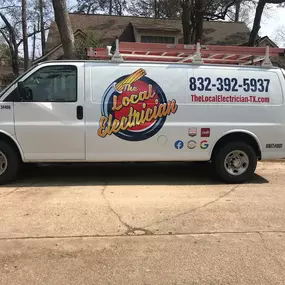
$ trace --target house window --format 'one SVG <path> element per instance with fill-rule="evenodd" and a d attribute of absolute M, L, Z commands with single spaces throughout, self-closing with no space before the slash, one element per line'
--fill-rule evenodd
<path fill-rule="evenodd" d="M 175 38 L 173 37 L 157 36 L 150 36 L 142 35 L 141 38 L 141 42 L 148 43 L 159 43 L 174 44 L 175 42 Z"/>

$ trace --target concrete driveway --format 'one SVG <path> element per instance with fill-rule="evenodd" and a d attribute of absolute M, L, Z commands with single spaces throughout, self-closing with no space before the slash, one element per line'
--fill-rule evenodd
<path fill-rule="evenodd" d="M 81 166 L 49 167 L 40 167 L 21 177 L 16 183 L 0 188 L 0 284 L 46 284 L 125 284 L 244 284 L 285 284 L 285 163 L 277 162 L 271 163 L 258 163 L 257 174 L 251 183 L 239 185 L 227 185 L 218 183 L 212 176 L 210 166 L 206 164 L 118 164 Z"/>

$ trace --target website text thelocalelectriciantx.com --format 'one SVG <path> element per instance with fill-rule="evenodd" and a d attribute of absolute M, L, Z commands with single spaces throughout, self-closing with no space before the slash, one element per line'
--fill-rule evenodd
<path fill-rule="evenodd" d="M 268 97 L 247 96 L 229 95 L 230 96 L 221 95 L 209 96 L 192 94 L 191 96 L 192 102 L 199 102 L 224 103 L 270 103 L 270 98 Z"/>

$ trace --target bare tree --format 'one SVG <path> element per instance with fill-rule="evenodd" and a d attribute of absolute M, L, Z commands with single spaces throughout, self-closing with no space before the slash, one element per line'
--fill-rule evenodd
<path fill-rule="evenodd" d="M 36 34 L 34 34 L 33 37 L 32 53 L 32 63 L 35 59 L 35 55 L 36 47 Z M 34 33 L 37 29 L 36 24 L 34 24 Z"/>
<path fill-rule="evenodd" d="M 183 32 L 184 44 L 189 44 L 191 41 L 190 37 L 191 35 L 191 28 L 190 23 L 192 16 L 191 10 L 192 12 L 193 10 L 191 7 L 192 1 L 190 0 L 181 0 L 182 14 L 182 20 Z"/>
<path fill-rule="evenodd" d="M 58 27 L 59 32 L 63 48 L 64 54 L 65 59 L 73 59 L 74 57 L 74 36 L 69 17 L 66 2 L 66 0 L 52 0 L 54 10 L 55 20 Z"/>
<path fill-rule="evenodd" d="M 275 41 L 280 43 L 283 46 L 285 46 L 285 26 L 280 26 L 276 31 Z"/>
<path fill-rule="evenodd" d="M 225 19 L 229 10 L 238 0 L 180 0 L 180 4 L 182 9 L 182 21 L 184 40 L 185 45 L 186 44 L 195 42 L 196 44 L 197 40 L 203 41 L 203 24 L 204 20 L 214 20 Z"/>
<path fill-rule="evenodd" d="M 127 8 L 127 1 L 125 0 L 77 0 L 77 7 L 76 11 L 79 13 L 92 14 L 94 14 L 98 12 L 104 12 L 104 14 L 115 15 L 119 15 L 121 16 Z"/>
<path fill-rule="evenodd" d="M 10 58 L 9 62 L 13 70 L 14 76 L 18 76 L 20 72 L 20 68 L 23 64 L 26 70 L 28 68 L 29 58 L 34 58 L 34 47 L 30 54 L 27 42 L 29 37 L 33 37 L 33 48 L 38 40 L 36 36 L 42 31 L 39 24 L 39 13 L 38 6 L 39 0 L 2 0 L 2 6 L 0 6 L 0 36 L 6 43 L 10 53 Z M 45 19 L 44 26 L 44 31 L 48 29 L 50 16 L 48 17 L 44 14 Z M 26 61 L 26 67 L 21 55 L 22 46 L 24 51 L 24 57 Z M 44 13 L 50 13 L 51 8 Z"/>
<path fill-rule="evenodd" d="M 243 1 L 239 0 L 237 2 L 236 0 L 235 9 L 235 20 L 233 21 L 238 22 L 239 22 L 240 14 L 241 6 L 241 2 Z"/>
<path fill-rule="evenodd" d="M 255 45 L 257 36 L 260 29 L 260 24 L 263 12 L 266 4 L 277 4 L 281 7 L 284 6 L 285 0 L 259 0 L 258 3 L 255 14 L 254 20 L 253 27 L 251 31 L 248 43 L 249 46 L 253 46 Z"/>
<path fill-rule="evenodd" d="M 29 55 L 28 40 L 27 23 L 27 2 L 26 0 L 22 0 L 22 22 L 23 40 L 24 58 L 24 68 L 26 71 L 29 67 Z"/>
<path fill-rule="evenodd" d="M 33 6 L 30 12 L 30 17 L 29 21 L 30 25 L 29 29 L 33 31 L 34 31 L 35 24 L 36 26 L 37 35 L 36 40 L 37 46 L 39 46 L 40 50 L 39 54 L 42 55 L 46 54 L 45 53 L 46 43 L 46 30 L 50 28 L 50 24 L 53 20 L 54 19 L 53 8 L 51 1 L 41 0 L 33 0 Z"/>
<path fill-rule="evenodd" d="M 44 55 L 45 51 L 45 37 L 44 20 L 44 0 L 39 0 L 39 6 L 40 18 L 40 22 L 41 38 L 41 43 L 42 51 L 42 55 Z"/>
<path fill-rule="evenodd" d="M 11 56 L 11 63 L 13 71 L 13 72 L 17 77 L 19 74 L 19 60 L 18 62 L 19 56 L 18 45 L 16 39 L 16 35 L 15 30 L 8 20 L 6 16 L 0 11 L 0 16 L 5 24 L 5 29 L 0 29 L 0 32 L 3 37 L 8 45 L 9 47 L 10 52 Z"/>
<path fill-rule="evenodd" d="M 88 0 L 90 1 L 84 0 L 78 0 L 77 3 L 77 10 L 79 13 L 92 14 L 96 13 L 101 7 L 101 1 L 99 0 Z"/>
<path fill-rule="evenodd" d="M 237 0 L 236 4 L 232 6 L 228 9 L 227 16 L 227 18 L 231 21 L 235 22 L 239 22 L 239 21 L 243 22 L 247 25 L 248 25 L 252 24 L 253 20 L 251 20 L 251 15 L 253 10 L 254 11 L 256 8 L 256 4 L 255 0 Z"/>
<path fill-rule="evenodd" d="M 181 18 L 181 10 L 180 1 L 176 0 L 132 0 L 128 8 L 128 12 L 132 14 L 133 15 L 141 16 L 158 18 L 177 19 Z"/>
<path fill-rule="evenodd" d="M 203 30 L 204 17 L 205 9 L 204 0 L 196 0 L 195 7 L 195 28 L 196 26 L 195 33 L 195 43 L 197 43 L 197 41 L 202 40 Z"/>
<path fill-rule="evenodd" d="M 111 0 L 109 0 L 109 15 L 112 15 L 113 1 Z"/>
<path fill-rule="evenodd" d="M 127 4 L 126 0 L 112 0 L 114 1 L 112 5 L 113 7 L 113 12 L 111 13 L 121 16 L 123 15 L 127 8 Z"/>

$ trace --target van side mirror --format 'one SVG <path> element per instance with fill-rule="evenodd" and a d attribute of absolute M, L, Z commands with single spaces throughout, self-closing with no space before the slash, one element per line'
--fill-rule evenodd
<path fill-rule="evenodd" d="M 32 101 L 33 99 L 33 95 L 32 90 L 28 87 L 25 86 L 23 82 L 18 82 L 18 91 L 19 97 L 21 101 Z"/>
<path fill-rule="evenodd" d="M 24 85 L 23 82 L 18 82 L 18 88 L 20 95 L 22 93 L 24 89 Z"/>

